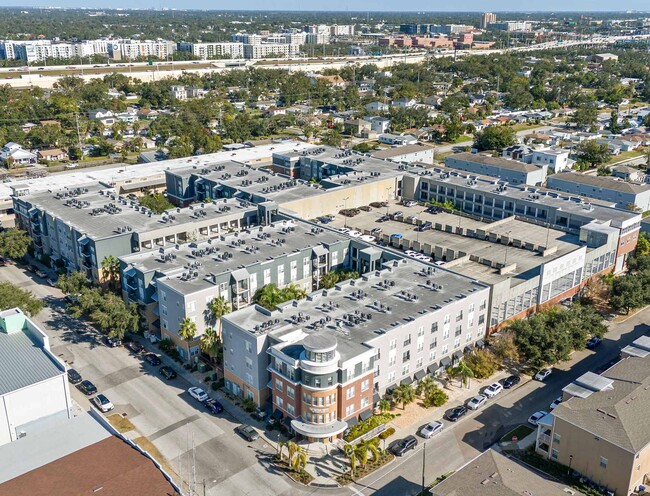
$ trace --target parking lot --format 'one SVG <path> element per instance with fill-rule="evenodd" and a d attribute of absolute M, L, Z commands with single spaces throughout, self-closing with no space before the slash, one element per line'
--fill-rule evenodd
<path fill-rule="evenodd" d="M 276 449 L 262 439 L 249 443 L 236 433 L 235 429 L 240 423 L 228 413 L 213 415 L 186 391 L 192 385 L 181 376 L 182 367 L 162 355 L 162 365 L 169 365 L 179 372 L 178 378 L 168 381 L 159 374 L 159 366 L 152 366 L 123 347 L 111 348 L 105 345 L 100 336 L 90 326 L 67 315 L 61 292 L 36 276 L 15 265 L 0 267 L 0 279 L 10 281 L 42 298 L 48 306 L 34 319 L 49 336 L 52 352 L 81 374 L 83 378 L 92 381 L 100 393 L 105 394 L 115 406 L 113 413 L 122 414 L 135 425 L 136 431 L 125 434 L 133 439 L 145 435 L 166 458 L 175 473 L 171 474 L 175 481 L 182 477 L 186 490 L 188 481 L 197 480 L 197 491 L 202 494 L 204 481 L 207 495 L 287 494 L 292 490 L 286 478 L 279 474 L 268 472 L 268 456 Z M 87 396 L 71 385 L 72 398 L 84 409 L 89 409 L 91 396 Z M 194 457 L 195 469 L 191 466 Z"/>

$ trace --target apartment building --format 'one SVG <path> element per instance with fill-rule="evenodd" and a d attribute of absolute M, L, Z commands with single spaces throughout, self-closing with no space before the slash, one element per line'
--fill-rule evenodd
<path fill-rule="evenodd" d="M 633 205 L 643 212 L 650 210 L 650 184 L 629 182 L 613 177 L 589 175 L 575 172 L 562 172 L 548 177 L 547 184 L 549 188 L 571 194 L 587 196 L 612 203 L 621 208 L 626 208 Z"/>
<path fill-rule="evenodd" d="M 129 60 L 143 58 L 155 57 L 159 59 L 165 59 L 176 50 L 176 43 L 171 41 L 163 40 L 119 40 L 108 42 L 108 53 L 110 57 L 116 60 Z"/>
<path fill-rule="evenodd" d="M 72 414 L 72 404 L 68 384 L 65 364 L 51 352 L 48 337 L 18 308 L 0 311 L 0 363 L 2 363 L 2 374 L 0 378 L 0 446 L 15 441 L 41 429 L 53 420 L 70 418 Z"/>
<path fill-rule="evenodd" d="M 532 164 L 528 164 L 521 162 L 479 153 L 460 153 L 446 157 L 445 162 L 445 166 L 450 168 L 487 176 L 495 177 L 512 184 L 519 184 L 542 185 L 546 180 L 548 165 L 540 163 L 540 165 Z"/>
<path fill-rule="evenodd" d="M 484 13 L 481 15 L 480 22 L 480 28 L 483 29 L 487 29 L 489 24 L 494 23 L 496 23 L 497 19 L 497 18 L 496 14 L 492 13 Z"/>
<path fill-rule="evenodd" d="M 460 359 L 463 353 L 483 344 L 486 326 L 489 289 L 476 281 L 420 262 L 401 259 L 384 262 L 383 267 L 362 271 L 362 278 L 337 284 L 334 288 L 313 292 L 304 300 L 288 302 L 271 311 L 253 305 L 223 318 L 224 371 L 227 388 L 235 394 L 251 398 L 260 406 L 268 400 L 290 423 L 292 430 L 312 440 L 330 440 L 341 435 L 346 427 L 369 414 L 381 395 L 399 384 L 411 384 L 429 374 L 434 374 Z M 369 257 L 377 256 L 378 248 L 370 246 L 360 251 Z"/>
<path fill-rule="evenodd" d="M 601 254 L 595 266 L 586 271 L 590 274 L 601 267 L 609 267 L 617 273 L 623 270 L 626 258 L 635 250 L 640 228 L 641 214 L 592 201 L 588 198 L 566 195 L 543 188 L 511 185 L 498 179 L 462 173 L 451 169 L 436 167 L 414 174 L 409 171 L 402 178 L 402 196 L 422 201 L 452 202 L 459 210 L 482 218 L 493 219 L 504 219 L 511 216 L 530 222 L 578 235 L 586 242 L 608 246 L 610 233 L 616 238 L 616 249 L 608 255 Z M 582 226 L 589 226 L 583 231 Z"/>
<path fill-rule="evenodd" d="M 646 336 L 643 353 L 625 358 L 600 375 L 588 372 L 564 388 L 562 403 L 541 421 L 537 431 L 536 452 L 567 467 L 601 487 L 610 495 L 623 496 L 638 494 L 650 483 L 650 429 L 647 413 L 650 409 L 650 344 Z"/>
<path fill-rule="evenodd" d="M 224 58 L 239 59 L 244 57 L 244 52 L 243 43 L 239 42 L 221 42 L 217 43 L 178 43 L 178 51 L 187 52 L 204 60 L 209 59 L 217 59 Z"/>
<path fill-rule="evenodd" d="M 532 23 L 529 21 L 502 21 L 500 22 L 494 22 L 488 23 L 487 28 L 489 30 L 493 30 L 513 32 L 530 32 L 532 29 Z"/>
<path fill-rule="evenodd" d="M 251 59 L 256 59 L 272 57 L 285 58 L 292 58 L 297 56 L 299 52 L 300 46 L 286 43 L 265 43 L 253 44 L 245 43 L 243 48 L 244 50 L 244 58 Z"/>
<path fill-rule="evenodd" d="M 134 200 L 116 194 L 114 189 L 100 184 L 25 195 L 13 198 L 17 224 L 28 232 L 33 240 L 36 257 L 47 256 L 56 263 L 72 271 L 82 271 L 93 281 L 102 281 L 102 261 L 110 255 L 117 257 L 138 251 L 215 237 L 226 231 L 234 230 L 257 223 L 257 207 L 234 200 L 175 209 L 161 214 L 155 214 Z"/>
<path fill-rule="evenodd" d="M 149 332 L 171 338 L 185 357 L 198 353 L 198 341 L 188 343 L 178 338 L 179 324 L 188 317 L 197 325 L 197 341 L 207 328 L 216 326 L 206 307 L 214 298 L 223 297 L 234 311 L 250 305 L 256 290 L 270 283 L 283 287 L 292 284 L 308 292 L 319 289 L 322 277 L 332 270 L 344 268 L 354 269 L 366 266 L 355 247 L 353 258 L 349 239 L 340 233 L 284 218 L 274 221 L 271 225 L 251 227 L 238 232 L 225 233 L 214 239 L 136 253 L 120 257 L 124 300 L 137 303 L 142 307 L 144 322 Z"/>

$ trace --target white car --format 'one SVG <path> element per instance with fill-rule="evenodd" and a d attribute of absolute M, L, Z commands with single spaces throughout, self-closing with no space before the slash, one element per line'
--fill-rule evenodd
<path fill-rule="evenodd" d="M 493 398 L 503 390 L 503 386 L 500 383 L 496 382 L 486 388 L 483 394 L 489 398 Z"/>
<path fill-rule="evenodd" d="M 110 400 L 106 396 L 102 394 L 98 394 L 93 400 L 95 404 L 101 411 L 105 413 L 114 409 L 114 406 Z"/>
<path fill-rule="evenodd" d="M 560 396 L 554 400 L 550 405 L 550 410 L 553 411 L 562 401 L 562 396 Z"/>
<path fill-rule="evenodd" d="M 203 402 L 209 399 L 209 397 L 207 393 L 202 389 L 198 387 L 192 387 L 188 389 L 188 393 L 194 398 L 200 402 Z"/>
<path fill-rule="evenodd" d="M 345 227 L 341 228 L 338 228 L 339 232 L 346 234 L 350 232 L 351 230 Z"/>
<path fill-rule="evenodd" d="M 363 233 L 359 231 L 355 230 L 350 230 L 347 234 L 352 237 L 357 238 L 361 237 Z"/>
<path fill-rule="evenodd" d="M 430 262 L 432 258 L 424 254 L 418 254 L 414 257 L 417 259 L 423 261 Z"/>
<path fill-rule="evenodd" d="M 405 250 L 405 252 L 404 252 L 407 256 L 414 257 L 417 255 L 417 254 L 418 253 L 413 250 Z"/>
<path fill-rule="evenodd" d="M 369 235 L 363 235 L 358 239 L 371 243 L 375 241 L 376 240 L 375 236 Z"/>
<path fill-rule="evenodd" d="M 552 373 L 552 369 L 541 369 L 535 374 L 534 379 L 542 382 Z"/>
<path fill-rule="evenodd" d="M 429 439 L 434 435 L 439 433 L 443 430 L 444 426 L 443 422 L 437 421 L 433 421 L 422 428 L 419 433 L 423 438 Z"/>
<path fill-rule="evenodd" d="M 486 396 L 481 394 L 474 397 L 468 402 L 467 406 L 469 409 L 476 410 L 486 403 L 487 399 L 487 397 Z"/>
<path fill-rule="evenodd" d="M 545 411 L 537 411 L 528 418 L 528 423 L 534 426 L 537 426 L 539 421 L 549 413 Z"/>

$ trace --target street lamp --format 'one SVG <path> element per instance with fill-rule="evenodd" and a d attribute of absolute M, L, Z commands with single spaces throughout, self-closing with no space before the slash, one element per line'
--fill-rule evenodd
<path fill-rule="evenodd" d="M 508 231 L 505 233 L 508 237 L 508 242 L 506 243 L 504 261 L 504 267 L 507 266 L 507 258 L 509 242 L 510 242 L 509 237 L 511 233 L 511 231 Z"/>
<path fill-rule="evenodd" d="M 569 454 L 569 464 L 568 475 L 570 478 L 571 474 L 571 468 L 573 457 L 572 453 L 570 456 Z"/>
<path fill-rule="evenodd" d="M 349 197 L 346 197 L 342 200 L 344 200 L 344 208 L 345 214 L 347 214 L 347 200 L 349 200 Z M 344 215 L 344 227 L 347 228 L 347 220 L 348 216 L 347 215 Z"/>

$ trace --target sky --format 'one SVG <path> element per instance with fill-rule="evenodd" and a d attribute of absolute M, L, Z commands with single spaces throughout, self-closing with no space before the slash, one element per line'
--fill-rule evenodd
<path fill-rule="evenodd" d="M 236 9 L 257 10 L 286 10 L 299 11 L 303 10 L 314 11 L 322 10 L 355 11 L 415 11 L 421 10 L 433 12 L 457 11 L 513 11 L 542 10 L 547 12 L 560 11 L 610 11 L 639 10 L 650 11 L 650 0 L 623 0 L 617 3 L 610 0 L 546 0 L 539 2 L 516 0 L 464 0 L 460 2 L 452 2 L 437 0 L 412 0 L 402 3 L 389 0 L 272 0 L 241 0 L 237 2 L 218 0 L 195 0 L 190 4 L 193 9 L 228 10 Z M 134 8 L 158 8 L 162 7 L 184 9 L 188 8 L 188 3 L 170 0 L 22 0 L 0 0 L 0 4 L 43 7 L 49 5 L 60 7 L 115 8 L 125 7 Z"/>

